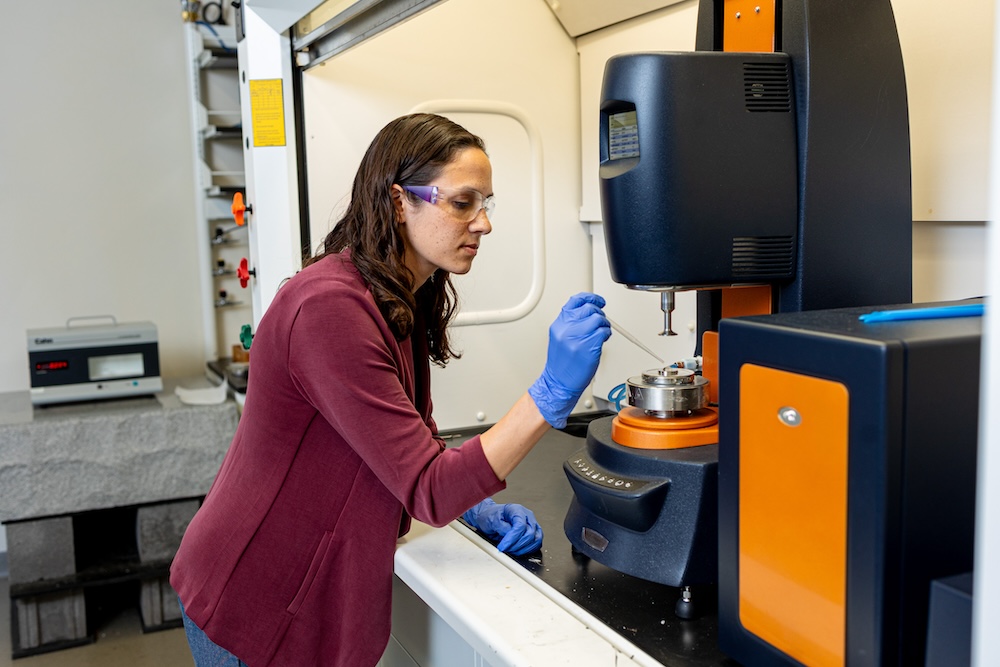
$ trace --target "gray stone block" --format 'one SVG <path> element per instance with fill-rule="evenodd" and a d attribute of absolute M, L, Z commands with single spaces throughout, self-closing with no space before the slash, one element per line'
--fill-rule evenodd
<path fill-rule="evenodd" d="M 160 560 L 171 560 L 178 549 L 185 530 L 199 507 L 199 501 L 193 499 L 139 507 L 137 511 L 136 525 L 137 543 L 140 561 L 144 563 Z"/>
<path fill-rule="evenodd" d="M 6 525 L 8 547 L 9 571 L 9 582 L 13 585 L 64 577 L 75 574 L 75 548 L 72 517 L 57 517 L 53 518 L 10 523 Z"/>
<path fill-rule="evenodd" d="M 57 406 L 6 416 L 2 406 L 16 398 L 16 392 L 0 394 L 0 441 L 5 449 L 0 460 L 0 521 L 26 519 L 205 495 L 210 487 L 236 429 L 238 418 L 236 404 L 230 400 L 218 405 L 182 405 L 174 396 L 161 395 L 156 398 Z"/>
<path fill-rule="evenodd" d="M 84 594 L 81 588 L 57 593 L 15 599 L 14 603 L 18 629 L 18 635 L 12 638 L 16 641 L 15 651 L 23 651 L 58 642 L 81 640 L 86 637 L 86 615 Z"/>
<path fill-rule="evenodd" d="M 182 620 L 178 597 L 170 585 L 167 576 L 156 579 L 143 581 L 140 590 L 140 610 L 143 626 L 147 628 L 153 628 Z"/>

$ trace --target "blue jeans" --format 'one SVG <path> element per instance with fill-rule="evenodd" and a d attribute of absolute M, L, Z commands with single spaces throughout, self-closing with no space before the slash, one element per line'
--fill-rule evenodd
<path fill-rule="evenodd" d="M 245 663 L 229 652 L 215 644 L 188 616 L 184 609 L 183 604 L 179 602 L 185 631 L 196 667 L 247 667 Z"/>

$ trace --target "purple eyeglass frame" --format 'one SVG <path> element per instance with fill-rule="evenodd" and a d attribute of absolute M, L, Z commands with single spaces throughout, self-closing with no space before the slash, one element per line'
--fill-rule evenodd
<path fill-rule="evenodd" d="M 430 204 L 436 204 L 438 199 L 439 191 L 437 186 L 431 185 L 416 185 L 412 186 L 404 184 L 403 189 L 419 197 Z"/>

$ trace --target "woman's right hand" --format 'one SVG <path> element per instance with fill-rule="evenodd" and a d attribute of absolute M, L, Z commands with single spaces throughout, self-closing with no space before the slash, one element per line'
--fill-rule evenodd
<path fill-rule="evenodd" d="M 590 293 L 580 293 L 570 298 L 550 327 L 546 366 L 541 375 L 528 391 L 545 420 L 555 428 L 564 428 L 567 417 L 575 406 L 582 393 L 591 382 L 598 366 L 603 344 L 611 334 L 611 327 L 603 312 L 604 299 L 598 295 Z"/>

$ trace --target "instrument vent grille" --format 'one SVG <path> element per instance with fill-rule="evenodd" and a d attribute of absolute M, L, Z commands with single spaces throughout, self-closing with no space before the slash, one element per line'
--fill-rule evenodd
<path fill-rule="evenodd" d="M 779 277 L 792 275 L 794 266 L 794 238 L 790 236 L 765 236 L 763 237 L 734 237 L 732 252 L 732 271 L 735 276 L 748 277 Z"/>
<path fill-rule="evenodd" d="M 746 62 L 743 67 L 744 75 L 744 89 L 746 110 L 750 112 L 790 112 L 792 106 L 790 76 L 788 63 L 756 63 Z"/>

